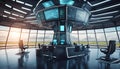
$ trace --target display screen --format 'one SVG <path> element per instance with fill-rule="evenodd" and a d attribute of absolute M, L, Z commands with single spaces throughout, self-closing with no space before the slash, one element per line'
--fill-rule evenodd
<path fill-rule="evenodd" d="M 53 42 L 54 45 L 57 45 L 57 39 L 54 39 Z"/>
<path fill-rule="evenodd" d="M 59 15 L 58 10 L 58 8 L 54 8 L 54 9 L 45 10 L 44 12 L 46 20 L 58 19 Z"/>
<path fill-rule="evenodd" d="M 60 2 L 60 4 L 65 5 L 65 4 L 68 5 L 73 5 L 74 3 L 74 1 L 72 0 L 59 0 Z"/>
<path fill-rule="evenodd" d="M 52 1 L 48 1 L 43 3 L 42 3 L 45 8 L 49 7 L 54 6 L 54 3 Z"/>
<path fill-rule="evenodd" d="M 64 25 L 61 25 L 60 27 L 60 31 L 64 31 Z"/>
<path fill-rule="evenodd" d="M 42 22 L 45 21 L 44 15 L 43 12 L 39 12 L 37 16 L 37 19 Z"/>
<path fill-rule="evenodd" d="M 76 15 L 76 11 L 77 9 L 73 7 L 68 7 L 68 20 L 75 20 Z"/>
<path fill-rule="evenodd" d="M 80 21 L 84 23 L 87 23 L 89 18 L 89 13 L 86 11 L 82 9 L 77 9 L 76 16 L 76 21 Z"/>
<path fill-rule="evenodd" d="M 60 7 L 59 10 L 60 19 L 65 19 L 65 15 L 66 9 L 65 7 Z"/>

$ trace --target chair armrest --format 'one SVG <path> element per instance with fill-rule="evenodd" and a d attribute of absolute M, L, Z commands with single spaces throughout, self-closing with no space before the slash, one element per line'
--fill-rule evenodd
<path fill-rule="evenodd" d="M 100 51 L 103 52 L 107 52 L 108 51 L 107 48 L 101 48 Z"/>

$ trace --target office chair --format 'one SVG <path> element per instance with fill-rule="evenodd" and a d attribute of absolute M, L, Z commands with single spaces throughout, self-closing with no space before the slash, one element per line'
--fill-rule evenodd
<path fill-rule="evenodd" d="M 100 59 L 106 60 L 110 60 L 110 55 L 114 53 L 116 49 L 116 41 L 114 40 L 110 40 L 109 42 L 109 46 L 106 48 L 102 48 L 99 50 L 105 54 L 107 55 L 103 58 Z"/>
<path fill-rule="evenodd" d="M 50 54 L 50 59 L 54 58 L 53 57 L 54 50 L 54 46 L 48 46 L 49 56 Z"/>

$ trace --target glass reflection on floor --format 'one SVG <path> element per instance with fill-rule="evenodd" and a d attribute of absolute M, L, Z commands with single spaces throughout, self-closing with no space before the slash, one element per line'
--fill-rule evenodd
<path fill-rule="evenodd" d="M 88 53 L 89 54 L 83 57 L 80 57 L 71 59 L 63 60 L 49 60 L 49 58 L 41 57 L 37 57 L 36 54 L 36 49 L 34 48 L 30 49 L 27 49 L 29 50 L 25 52 L 27 53 L 20 54 L 19 51 L 19 49 L 12 49 L 0 50 L 0 69 L 120 69 L 120 63 L 116 64 L 112 64 L 100 62 L 99 62 L 95 59 L 101 57 L 99 56 L 103 56 L 105 55 L 98 50 L 100 49 L 90 49 L 90 52 Z M 111 56 L 111 57 L 120 58 L 120 50 L 116 50 L 116 52 L 112 55 Z"/>

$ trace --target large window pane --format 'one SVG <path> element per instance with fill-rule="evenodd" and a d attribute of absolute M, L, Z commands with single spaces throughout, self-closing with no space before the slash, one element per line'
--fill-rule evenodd
<path fill-rule="evenodd" d="M 21 29 L 15 28 L 11 28 L 11 29 L 8 40 L 7 45 L 7 47 L 12 46 L 18 47 L 18 45 L 20 37 L 20 33 Z"/>
<path fill-rule="evenodd" d="M 113 27 L 111 28 L 107 28 L 105 29 L 107 40 L 107 41 L 112 40 L 116 40 L 116 45 L 119 46 L 118 38 L 116 32 L 115 28 Z"/>
<path fill-rule="evenodd" d="M 27 29 L 22 29 L 21 38 L 21 40 L 23 40 L 24 45 L 27 45 L 28 39 L 29 30 Z"/>
<path fill-rule="evenodd" d="M 87 30 L 88 35 L 89 45 L 91 45 L 96 46 L 97 44 L 96 45 L 96 40 L 94 32 L 94 30 Z"/>
<path fill-rule="evenodd" d="M 54 32 L 52 31 L 46 31 L 45 38 L 45 44 L 50 44 L 50 42 L 52 42 Z"/>
<path fill-rule="evenodd" d="M 39 30 L 38 32 L 37 43 L 38 45 L 38 43 L 43 44 L 44 32 L 44 30 Z"/>
<path fill-rule="evenodd" d="M 74 42 L 78 44 L 78 36 L 77 31 L 72 31 L 72 32 L 70 35 L 72 45 Z"/>
<path fill-rule="evenodd" d="M 83 31 L 79 31 L 79 34 L 80 44 L 85 44 L 85 45 L 89 43 L 87 43 L 87 39 L 86 35 L 87 37 L 86 32 L 85 30 Z"/>
<path fill-rule="evenodd" d="M 4 47 L 6 42 L 6 39 L 8 35 L 9 27 L 4 26 L 0 26 L 0 34 L 1 32 L 0 37 L 0 48 Z"/>
<path fill-rule="evenodd" d="M 29 43 L 28 42 L 29 47 L 35 47 L 36 39 L 37 30 L 31 30 L 30 32 Z"/>
<path fill-rule="evenodd" d="M 95 32 L 96 30 L 96 34 L 99 47 L 104 46 L 108 45 L 106 43 L 105 36 L 103 30 L 104 29 L 96 29 Z"/>

